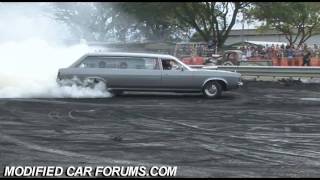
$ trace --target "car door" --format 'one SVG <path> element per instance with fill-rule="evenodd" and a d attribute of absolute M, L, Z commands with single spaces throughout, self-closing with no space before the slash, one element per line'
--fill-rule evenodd
<path fill-rule="evenodd" d="M 163 71 L 162 72 L 162 88 L 165 89 L 172 89 L 183 90 L 194 89 L 193 76 L 193 72 L 185 68 L 178 62 L 173 59 L 161 59 L 161 63 Z M 165 64 L 164 61 L 172 61 L 176 63 L 180 68 L 177 68 L 167 69 Z"/>

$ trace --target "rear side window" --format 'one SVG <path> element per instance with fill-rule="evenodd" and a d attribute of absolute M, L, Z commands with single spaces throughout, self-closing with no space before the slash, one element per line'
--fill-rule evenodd
<path fill-rule="evenodd" d="M 160 69 L 159 66 L 157 58 L 139 57 L 102 57 L 88 56 L 76 67 L 83 68 L 96 68 L 117 69 L 142 69 L 155 70 Z"/>

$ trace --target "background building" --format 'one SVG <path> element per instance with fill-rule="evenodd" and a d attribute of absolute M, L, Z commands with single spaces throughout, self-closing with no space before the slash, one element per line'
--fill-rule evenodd
<path fill-rule="evenodd" d="M 97 42 L 88 42 L 88 45 L 95 49 L 99 51 L 117 51 L 140 52 L 147 52 L 160 53 L 173 54 L 176 43 L 170 42 L 146 42 L 142 43 L 132 42 L 123 43 Z M 231 45 L 231 44 L 244 42 L 249 41 L 258 41 L 265 42 L 270 45 L 272 43 L 277 44 L 287 44 L 288 42 L 284 35 L 280 32 L 273 30 L 269 30 L 261 32 L 255 29 L 248 29 L 240 30 L 236 29 L 230 31 L 229 38 L 225 41 L 225 46 Z M 315 35 L 310 38 L 306 42 L 310 47 L 314 44 L 320 45 L 320 35 Z"/>
<path fill-rule="evenodd" d="M 243 29 L 245 30 L 239 29 L 235 29 L 237 30 L 231 30 L 229 37 L 226 41 L 225 45 L 229 45 L 235 43 L 245 41 L 258 41 L 277 42 L 281 42 L 288 43 L 288 42 L 284 35 L 280 32 L 273 30 L 268 30 L 261 32 L 256 29 Z M 315 35 L 311 37 L 305 42 L 309 45 L 318 44 L 320 44 L 320 35 Z"/>

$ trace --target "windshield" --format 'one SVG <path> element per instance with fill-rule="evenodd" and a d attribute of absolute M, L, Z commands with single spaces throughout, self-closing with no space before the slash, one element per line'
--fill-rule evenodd
<path fill-rule="evenodd" d="M 176 63 L 180 64 L 181 66 L 188 70 L 192 70 L 192 68 L 191 68 L 187 65 L 178 59 L 174 57 L 173 59 L 177 62 Z"/>

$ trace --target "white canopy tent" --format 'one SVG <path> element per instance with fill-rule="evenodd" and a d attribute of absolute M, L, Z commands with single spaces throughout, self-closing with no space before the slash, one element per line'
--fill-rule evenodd
<path fill-rule="evenodd" d="M 271 47 L 269 46 L 272 46 L 272 44 L 276 46 L 277 45 L 282 46 L 280 45 L 285 45 L 286 47 L 287 43 L 283 42 L 275 42 L 261 41 L 246 41 L 246 42 L 259 45 L 267 46 Z"/>

